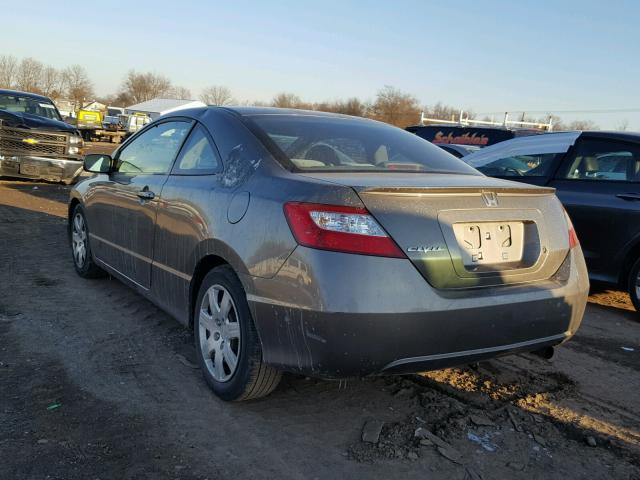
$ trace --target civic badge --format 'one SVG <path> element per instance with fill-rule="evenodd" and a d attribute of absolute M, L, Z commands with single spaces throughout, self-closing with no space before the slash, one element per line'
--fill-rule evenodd
<path fill-rule="evenodd" d="M 406 248 L 408 252 L 418 252 L 423 253 L 438 252 L 443 251 L 446 249 L 441 245 L 426 245 L 422 246 L 418 246 Z"/>
<path fill-rule="evenodd" d="M 481 194 L 484 202 L 488 207 L 496 207 L 498 206 L 498 202 L 497 195 L 495 192 L 487 192 L 483 191 Z"/>

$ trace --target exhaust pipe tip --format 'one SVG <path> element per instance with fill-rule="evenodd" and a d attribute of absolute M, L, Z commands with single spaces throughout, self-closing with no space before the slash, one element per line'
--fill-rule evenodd
<path fill-rule="evenodd" d="M 547 360 L 549 360 L 554 356 L 555 350 L 553 346 L 550 346 L 531 352 L 535 355 Z"/>

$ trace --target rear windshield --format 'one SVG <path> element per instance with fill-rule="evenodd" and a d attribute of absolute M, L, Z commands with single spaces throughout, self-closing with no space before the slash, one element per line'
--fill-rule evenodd
<path fill-rule="evenodd" d="M 473 168 L 439 148 L 411 133 L 380 123 L 363 121 L 359 119 L 313 116 L 270 114 L 272 115 L 255 115 L 250 117 L 270 140 L 272 144 L 286 159 L 292 166 L 301 171 L 387 171 L 479 174 Z"/>
<path fill-rule="evenodd" d="M 0 110 L 3 110 L 14 113 L 25 113 L 55 120 L 61 120 L 57 110 L 54 105 L 50 102 L 13 94 L 0 94 Z"/>

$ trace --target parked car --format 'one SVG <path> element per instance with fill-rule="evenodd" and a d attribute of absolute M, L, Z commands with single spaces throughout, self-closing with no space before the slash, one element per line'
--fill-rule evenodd
<path fill-rule="evenodd" d="M 227 401 L 265 396 L 276 387 L 282 370 L 329 378 L 425 371 L 515 352 L 546 350 L 570 338 L 579 327 L 586 303 L 588 280 L 581 249 L 554 190 L 488 178 L 427 142 L 403 130 L 370 120 L 333 114 L 276 109 L 204 107 L 169 114 L 148 125 L 122 145 L 113 156 L 87 155 L 84 168 L 96 174 L 72 188 L 69 209 L 69 233 L 76 272 L 86 278 L 109 272 L 194 329 L 197 356 L 205 378 L 216 394 Z"/>
<path fill-rule="evenodd" d="M 82 152 L 83 142 L 77 129 L 63 121 L 56 107 L 49 98 L 35 94 L 10 90 L 0 90 L 0 176 L 48 180 L 70 184 L 82 170 Z"/>
<path fill-rule="evenodd" d="M 479 150 L 481 148 L 477 146 L 468 145 L 448 144 L 435 144 L 440 148 L 458 158 L 462 157 Z"/>
<path fill-rule="evenodd" d="M 616 285 L 628 290 L 636 310 L 640 312 L 640 134 L 598 131 L 554 133 L 509 140 L 465 157 L 465 161 L 487 175 L 538 185 L 553 187 L 570 215 L 583 248 L 590 276 L 594 280 Z"/>

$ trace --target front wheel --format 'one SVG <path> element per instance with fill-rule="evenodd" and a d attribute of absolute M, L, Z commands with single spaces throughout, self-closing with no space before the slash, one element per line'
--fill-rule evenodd
<path fill-rule="evenodd" d="M 89 232 L 84 211 L 78 203 L 74 209 L 70 221 L 69 230 L 71 247 L 75 270 L 82 278 L 96 278 L 107 275 L 102 269 L 96 265 L 92 257 L 89 239 Z"/>
<path fill-rule="evenodd" d="M 253 399 L 268 395 L 276 388 L 281 377 L 281 372 L 263 363 L 261 345 L 249 309 L 243 287 L 232 269 L 228 266 L 222 266 L 209 271 L 201 284 L 194 311 L 194 334 L 197 358 L 205 379 L 216 395 L 225 401 L 237 401 Z"/>
<path fill-rule="evenodd" d="M 631 269 L 627 284 L 630 297 L 635 308 L 637 313 L 640 315 L 640 257 L 634 264 Z"/>

